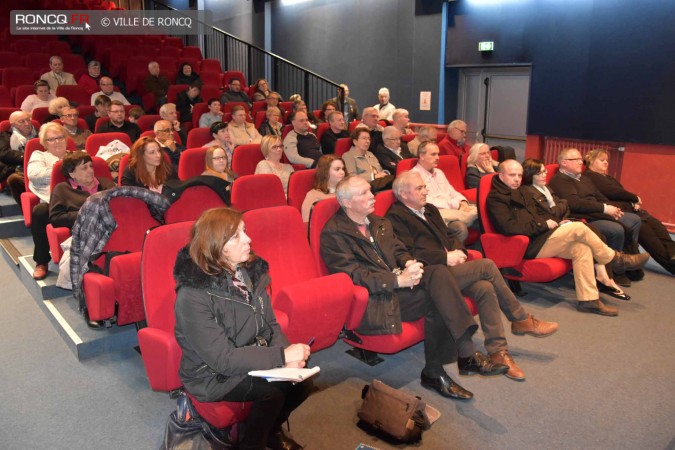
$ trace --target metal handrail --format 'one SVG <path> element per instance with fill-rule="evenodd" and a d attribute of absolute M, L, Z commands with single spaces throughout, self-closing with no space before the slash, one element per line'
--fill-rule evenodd
<path fill-rule="evenodd" d="M 206 33 L 202 35 L 172 35 L 182 39 L 185 45 L 199 46 L 205 59 L 219 59 L 224 71 L 241 71 L 249 84 L 253 84 L 256 79 L 263 78 L 267 79 L 272 89 L 280 93 L 282 97 L 286 99 L 293 94 L 300 94 L 307 105 L 309 111 L 320 108 L 322 102 L 336 96 L 339 84 L 329 79 L 277 55 L 251 44 L 216 27 L 200 22 L 201 26 L 208 28 L 213 33 Z M 152 10 L 165 10 L 180 11 L 157 0 L 150 0 L 149 5 Z"/>

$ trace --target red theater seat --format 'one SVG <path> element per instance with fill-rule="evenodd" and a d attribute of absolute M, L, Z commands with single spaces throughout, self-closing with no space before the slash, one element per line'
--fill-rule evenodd
<path fill-rule="evenodd" d="M 241 145 L 235 148 L 233 153 L 231 165 L 233 172 L 239 176 L 255 174 L 255 170 L 258 163 L 264 159 L 264 155 L 262 153 L 260 144 L 244 144 L 246 145 Z"/>
<path fill-rule="evenodd" d="M 244 211 L 275 206 L 283 206 L 288 204 L 280 178 L 272 174 L 259 174 L 257 175 L 247 175 L 241 176 L 235 180 L 232 186 L 231 201 L 231 206 L 240 211 Z"/>

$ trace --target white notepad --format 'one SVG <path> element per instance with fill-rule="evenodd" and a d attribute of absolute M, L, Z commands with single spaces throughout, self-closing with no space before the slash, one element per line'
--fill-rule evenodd
<path fill-rule="evenodd" d="M 320 366 L 316 366 L 312 368 L 278 368 L 266 370 L 260 370 L 250 371 L 248 375 L 265 379 L 269 382 L 280 381 L 301 382 L 320 372 Z"/>

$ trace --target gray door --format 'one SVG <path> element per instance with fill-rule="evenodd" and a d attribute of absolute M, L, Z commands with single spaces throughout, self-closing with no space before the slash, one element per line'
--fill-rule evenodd
<path fill-rule="evenodd" d="M 466 122 L 468 127 L 467 143 L 484 142 L 491 146 L 500 145 L 507 145 L 515 148 L 517 157 L 522 161 L 525 149 L 528 97 L 531 67 L 490 68 L 469 68 L 460 70 L 459 81 L 459 97 L 457 116 Z"/>

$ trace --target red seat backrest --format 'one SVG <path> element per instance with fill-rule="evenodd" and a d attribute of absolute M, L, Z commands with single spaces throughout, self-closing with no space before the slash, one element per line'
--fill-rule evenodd
<path fill-rule="evenodd" d="M 233 171 L 237 176 L 250 175 L 254 175 L 257 164 L 264 159 L 264 155 L 262 153 L 260 144 L 244 144 L 246 145 L 241 145 L 235 148 L 232 158 L 231 166 Z"/>
<path fill-rule="evenodd" d="M 279 206 L 277 207 L 260 209 L 249 211 L 244 214 L 244 221 L 246 225 L 246 231 L 252 240 L 251 245 L 254 252 L 269 263 L 272 282 L 272 291 L 276 293 L 285 287 L 309 279 L 315 278 L 319 276 L 313 256 L 306 237 L 306 229 L 298 210 L 289 206 Z"/>
<path fill-rule="evenodd" d="M 347 152 L 351 149 L 352 143 L 352 139 L 350 138 L 340 138 L 336 140 L 335 151 L 335 155 L 339 157 L 341 157 Z"/>
<path fill-rule="evenodd" d="M 137 124 L 142 131 L 153 130 L 154 125 L 158 120 L 162 120 L 159 114 L 151 114 L 153 115 L 144 114 L 137 119 Z"/>
<path fill-rule="evenodd" d="M 228 102 L 222 105 L 222 111 L 224 114 L 231 113 L 232 109 L 236 106 L 240 106 L 244 107 L 247 114 L 248 116 L 249 114 L 249 107 L 247 103 L 241 102 Z"/>
<path fill-rule="evenodd" d="M 216 192 L 207 186 L 201 186 L 192 186 L 184 190 L 179 199 L 174 202 L 167 210 L 164 217 L 165 223 L 169 224 L 173 223 L 197 220 L 205 210 L 212 208 L 224 207 L 228 206 Z"/>
<path fill-rule="evenodd" d="M 184 150 L 180 155 L 180 158 L 178 166 L 178 176 L 180 180 L 186 180 L 195 176 L 201 175 L 205 169 L 205 155 L 208 148 L 192 148 Z"/>
<path fill-rule="evenodd" d="M 222 76 L 220 72 L 207 71 L 201 70 L 200 77 L 203 84 L 216 85 L 222 85 Z"/>
<path fill-rule="evenodd" d="M 201 96 L 207 103 L 210 98 L 220 98 L 222 91 L 221 86 L 217 85 L 213 85 L 205 83 L 202 87 L 201 92 Z"/>
<path fill-rule="evenodd" d="M 197 103 L 193 106 L 192 114 L 193 112 L 192 118 L 192 122 L 193 128 L 199 128 L 199 121 L 203 113 L 208 113 L 209 110 L 207 102 L 201 102 Z"/>
<path fill-rule="evenodd" d="M 375 195 L 375 199 L 374 214 L 381 217 L 384 217 L 393 203 L 396 201 L 393 191 L 391 189 L 379 192 Z"/>
<path fill-rule="evenodd" d="M 200 69 L 203 73 L 205 71 L 218 72 L 222 72 L 222 69 L 220 60 L 216 59 L 203 59 L 200 65 Z"/>
<path fill-rule="evenodd" d="M 32 110 L 31 117 L 32 119 L 37 121 L 41 124 L 44 124 L 47 118 L 50 114 L 48 110 L 48 107 L 37 107 Z"/>
<path fill-rule="evenodd" d="M 254 124 L 257 130 L 258 129 L 262 126 L 262 125 L 266 118 L 266 112 L 267 111 L 263 110 L 262 111 L 258 111 L 255 113 L 254 120 Z"/>
<path fill-rule="evenodd" d="M 453 155 L 440 155 L 438 169 L 444 173 L 448 181 L 453 187 L 456 190 L 460 191 L 466 189 L 465 180 L 461 172 L 458 158 Z"/>
<path fill-rule="evenodd" d="M 95 176 L 99 178 L 106 178 L 112 180 L 112 176 L 106 161 L 98 157 L 92 157 L 92 163 Z M 50 181 L 50 189 L 53 190 L 56 185 L 67 180 L 62 172 L 62 160 L 56 162 L 52 169 L 52 173 Z"/>
<path fill-rule="evenodd" d="M 86 105 L 90 104 L 91 95 L 86 92 L 85 89 L 80 86 L 76 85 L 59 85 L 56 91 L 56 97 L 65 97 L 71 102 L 77 103 L 79 105 Z"/>
<path fill-rule="evenodd" d="M 555 174 L 558 172 L 559 168 L 559 164 L 555 163 L 551 164 L 549 164 L 545 166 L 545 167 L 547 171 L 546 180 L 546 184 L 548 185 Z"/>
<path fill-rule="evenodd" d="M 238 178 L 233 182 L 231 197 L 231 203 L 233 208 L 243 212 L 250 210 L 275 206 L 280 206 L 287 205 L 287 201 L 280 178 L 272 174 L 259 174 L 257 175 L 245 175 Z"/>
<path fill-rule="evenodd" d="M 267 102 L 265 100 L 261 100 L 259 101 L 254 101 L 252 105 L 251 113 L 254 117 L 259 111 L 265 111 Z"/>
<path fill-rule="evenodd" d="M 230 80 L 234 78 L 238 79 L 241 83 L 242 87 L 247 86 L 245 77 L 244 76 L 243 72 L 239 71 L 227 71 L 223 73 L 223 83 L 224 85 L 228 85 Z"/>
<path fill-rule="evenodd" d="M 123 251 L 138 252 L 142 251 L 143 241 L 147 231 L 148 230 L 161 224 L 153 218 L 146 203 L 139 199 L 128 197 L 117 197 L 110 200 L 110 209 L 118 227 L 113 232 L 105 246 L 103 251 Z"/>
<path fill-rule="evenodd" d="M 2 84 L 9 89 L 22 85 L 35 80 L 33 70 L 26 67 L 7 67 L 3 69 L 2 80 Z M 34 93 L 32 85 L 30 94 Z M 48 65 L 48 59 L 45 64 Z"/>
<path fill-rule="evenodd" d="M 203 58 L 202 53 L 200 48 L 196 46 L 185 46 L 182 51 L 181 60 L 190 59 L 194 59 L 200 62 Z M 196 71 L 200 66 L 197 64 L 192 64 Z"/>
<path fill-rule="evenodd" d="M 10 116 L 13 112 L 20 111 L 19 107 L 14 107 L 8 106 L 6 107 L 0 107 L 0 121 L 8 121 Z"/>
<path fill-rule="evenodd" d="M 26 98 L 30 95 L 33 95 L 35 92 L 33 85 L 27 85 L 24 84 L 17 86 L 10 91 L 10 95 L 13 100 L 15 107 L 18 109 Z"/>
<path fill-rule="evenodd" d="M 418 159 L 416 158 L 408 158 L 398 162 L 396 174 L 397 176 L 402 173 L 410 170 L 417 165 Z"/>
<path fill-rule="evenodd" d="M 95 156 L 101 146 L 105 146 L 114 140 L 118 140 L 122 142 L 130 148 L 131 150 L 132 144 L 131 140 L 127 134 L 118 132 L 111 133 L 93 134 L 86 138 L 85 149 L 91 156 Z"/>
<path fill-rule="evenodd" d="M 213 137 L 211 136 L 209 128 L 192 128 L 188 133 L 186 148 L 199 148 L 212 141 Z"/>
<path fill-rule="evenodd" d="M 292 172 L 288 184 L 288 204 L 300 211 L 301 211 L 304 200 L 307 194 L 313 187 L 316 169 L 308 169 Z"/>
<path fill-rule="evenodd" d="M 330 128 L 330 127 L 329 123 L 325 122 L 319 124 L 317 129 L 316 132 L 317 139 L 320 141 L 322 136 L 324 132 Z"/>
<path fill-rule="evenodd" d="M 339 210 L 340 206 L 335 198 L 330 198 L 319 201 L 315 204 L 311 212 L 309 226 L 309 232 L 310 246 L 315 257 L 315 261 L 320 274 L 325 275 L 330 274 L 323 261 L 320 251 L 320 238 L 323 228 L 330 218 Z"/>
<path fill-rule="evenodd" d="M 178 93 L 185 91 L 186 91 L 189 86 L 185 84 L 171 84 L 167 92 L 167 102 L 170 103 L 176 103 Z"/>
<path fill-rule="evenodd" d="M 0 85 L 0 107 L 13 107 L 13 102 L 10 95 L 10 91 L 6 86 L 2 85 Z"/>
<path fill-rule="evenodd" d="M 491 190 L 492 178 L 498 174 L 487 174 L 480 179 L 480 183 L 478 189 L 478 201 L 479 217 L 482 226 L 485 233 L 496 233 L 487 213 L 487 208 L 486 206 L 487 198 Z"/>

